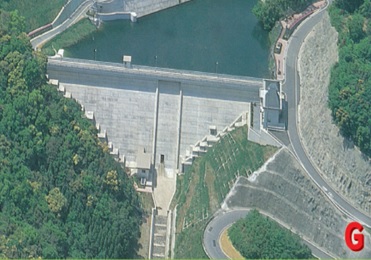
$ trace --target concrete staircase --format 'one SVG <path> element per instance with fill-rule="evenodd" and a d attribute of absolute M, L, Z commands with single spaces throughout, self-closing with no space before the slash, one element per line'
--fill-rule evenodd
<path fill-rule="evenodd" d="M 154 220 L 154 227 L 153 240 L 152 255 L 151 259 L 163 259 L 167 258 L 166 255 L 167 247 L 166 249 L 167 231 L 167 216 L 157 215 Z"/>

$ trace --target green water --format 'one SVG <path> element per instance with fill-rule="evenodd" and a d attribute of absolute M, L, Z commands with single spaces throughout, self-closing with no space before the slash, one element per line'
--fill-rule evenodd
<path fill-rule="evenodd" d="M 66 56 L 78 58 L 115 62 L 122 62 L 122 55 L 131 55 L 133 64 L 192 70 L 258 77 L 268 77 L 268 66 L 269 46 L 268 33 L 264 31 L 251 11 L 257 0 L 194 0 L 188 3 L 140 18 L 137 23 L 122 20 L 107 22 L 91 36 L 66 49 Z"/>

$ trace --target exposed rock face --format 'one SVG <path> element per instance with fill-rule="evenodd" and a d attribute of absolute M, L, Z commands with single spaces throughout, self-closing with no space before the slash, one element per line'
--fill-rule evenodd
<path fill-rule="evenodd" d="M 299 129 L 301 131 L 302 141 L 308 154 L 334 189 L 340 193 L 358 208 L 371 215 L 371 168 L 370 161 L 366 157 L 362 155 L 358 149 L 340 135 L 339 129 L 332 121 L 331 112 L 328 106 L 328 90 L 331 68 L 338 61 L 337 33 L 330 23 L 330 19 L 327 13 L 325 17 L 314 29 L 308 36 L 302 46 L 299 56 L 299 64 L 301 86 L 300 91 L 300 109 L 299 116 L 300 120 Z"/>
<path fill-rule="evenodd" d="M 348 221 L 344 217 L 318 188 L 308 176 L 293 156 L 289 153 L 287 149 L 282 149 L 275 157 L 275 158 L 262 167 L 259 174 L 255 177 L 256 172 L 250 178 L 240 177 L 231 190 L 222 206 L 224 210 L 238 208 L 256 208 L 287 224 L 294 232 L 298 232 L 302 238 L 306 239 L 329 252 L 334 256 L 342 258 L 371 258 L 371 248 L 366 248 L 360 252 L 352 252 L 345 244 L 343 234 Z M 365 245 L 370 244 L 370 239 L 368 235 L 365 238 Z"/>

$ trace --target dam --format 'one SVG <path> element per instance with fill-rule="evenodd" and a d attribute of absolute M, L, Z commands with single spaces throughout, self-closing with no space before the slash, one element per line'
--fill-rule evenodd
<path fill-rule="evenodd" d="M 118 32 L 112 30 L 110 37 L 104 37 L 104 30 L 96 32 L 72 47 L 66 49 L 67 56 L 76 58 L 65 58 L 62 51 L 53 57 L 48 57 L 47 75 L 51 83 L 57 85 L 59 90 L 64 92 L 64 96 L 74 99 L 81 104 L 87 118 L 93 119 L 98 131 L 98 138 L 107 142 L 110 153 L 124 165 L 127 173 L 137 177 L 134 187 L 139 191 L 151 192 L 154 204 L 151 215 L 148 248 L 148 258 L 164 258 L 172 254 L 175 243 L 175 231 L 176 209 L 173 214 L 170 204 L 176 189 L 177 173 L 184 173 L 196 157 L 200 156 L 224 135 L 236 127 L 247 124 L 249 140 L 263 144 L 278 144 L 262 127 L 275 123 L 280 115 L 281 103 L 281 83 L 261 79 L 266 75 L 266 59 L 268 52 L 266 46 L 267 35 L 260 31 L 255 17 L 245 15 L 253 3 L 240 0 L 233 5 L 227 0 L 220 0 L 218 4 L 212 1 L 169 0 L 98 0 L 93 3 L 89 0 L 70 0 L 61 12 L 61 18 L 70 11 L 69 5 L 81 2 L 81 14 L 86 6 L 93 6 L 90 10 L 96 13 L 98 19 L 104 21 L 131 17 L 133 13 L 138 17 L 146 16 L 138 23 L 121 23 Z M 62 26 L 32 42 L 34 47 L 62 31 L 76 20 L 80 14 L 76 14 Z M 145 15 L 188 1 L 183 10 L 169 9 L 165 17 Z M 175 36 L 178 31 L 185 31 L 184 39 L 198 39 L 198 44 Z M 121 61 L 123 52 L 133 56 L 136 64 L 148 65 L 153 67 L 131 65 L 131 57 L 125 55 Z M 170 17 L 184 17 L 184 13 L 189 15 L 184 24 L 179 22 L 183 20 Z M 107 27 L 115 29 L 117 21 L 106 23 Z M 124 33 L 126 39 L 122 39 L 124 27 L 129 27 L 131 33 Z M 165 27 L 169 19 L 180 23 Z M 227 75 L 253 75 L 257 77 L 233 76 Z M 230 12 L 225 12 L 223 6 L 227 6 Z M 206 34 L 212 41 L 202 38 Z M 198 70 L 206 72 L 189 71 L 184 69 Z M 137 37 L 144 34 L 148 39 Z M 188 49 L 184 44 L 190 42 Z M 138 46 L 140 42 L 148 45 Z M 162 67 L 170 67 L 179 69 L 168 69 Z M 189 34 L 193 31 L 199 35 Z M 176 60 L 176 64 L 169 63 Z"/>
<path fill-rule="evenodd" d="M 49 57 L 47 68 L 48 78 L 57 80 L 87 111 L 93 111 L 96 119 L 102 130 L 107 132 L 108 138 L 126 159 L 128 163 L 137 161 L 138 150 L 144 150 L 152 155 L 152 163 L 156 168 L 159 163 L 163 164 L 167 175 L 171 176 L 176 172 L 183 172 L 182 164 L 191 151 L 193 145 L 208 135 L 216 135 L 224 129 L 242 113 L 250 110 L 251 103 L 260 102 L 259 90 L 263 85 L 263 79 L 257 78 L 225 75 L 130 65 L 82 60 L 66 58 L 55 58 Z"/>

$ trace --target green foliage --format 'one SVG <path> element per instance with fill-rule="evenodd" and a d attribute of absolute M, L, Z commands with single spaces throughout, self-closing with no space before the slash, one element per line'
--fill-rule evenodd
<path fill-rule="evenodd" d="M 44 25 L 52 22 L 67 0 L 14 0 L 4 0 L 0 2 L 0 9 L 3 9 L 9 12 L 11 11 L 18 10 L 20 15 L 24 17 L 27 22 L 25 25 L 25 31 L 29 32 Z"/>
<path fill-rule="evenodd" d="M 347 24 L 349 31 L 349 36 L 353 41 L 353 42 L 357 43 L 362 39 L 364 38 L 365 34 L 364 30 L 363 30 L 365 18 L 360 14 L 356 13 L 358 14 L 351 15 L 353 16 L 348 20 L 348 24 Z"/>
<path fill-rule="evenodd" d="M 103 151 L 96 135 L 97 131 L 94 125 L 83 116 L 80 106 L 73 100 L 66 99 L 52 86 L 46 84 L 45 73 L 46 58 L 40 53 L 33 52 L 28 37 L 22 32 L 24 19 L 18 16 L 17 12 L 7 13 L 0 11 L 0 97 L 0 258 L 132 258 L 136 253 L 141 217 L 138 198 L 133 188 L 132 180 L 128 178 L 122 168 L 108 153 Z"/>
<path fill-rule="evenodd" d="M 58 35 L 44 45 L 42 51 L 47 55 L 51 56 L 56 54 L 55 52 L 62 48 L 66 48 L 75 44 L 82 39 L 86 37 L 96 30 L 96 27 L 91 23 L 89 19 L 84 19 L 73 25 L 67 30 Z"/>
<path fill-rule="evenodd" d="M 269 31 L 274 27 L 275 23 L 288 14 L 293 12 L 301 11 L 314 1 L 312 0 L 259 0 L 252 10 L 254 14 L 259 20 L 262 24 L 265 30 Z"/>
<path fill-rule="evenodd" d="M 204 250 L 202 245 L 202 241 L 205 228 L 207 224 L 207 219 L 194 224 L 192 227 L 182 230 L 176 237 L 176 243 L 175 254 L 177 259 L 209 259 Z"/>
<path fill-rule="evenodd" d="M 238 220 L 228 231 L 228 234 L 234 247 L 240 252 L 242 256 L 248 259 L 307 259 L 312 257 L 310 249 L 305 245 L 301 243 L 299 237 L 288 230 L 283 228 L 277 223 L 261 215 L 257 210 L 253 210 L 243 219 Z"/>
<path fill-rule="evenodd" d="M 175 252 L 176 258 L 207 258 L 202 248 L 202 242 L 203 232 L 206 226 L 208 220 L 220 206 L 238 176 L 246 176 L 250 173 L 258 169 L 277 149 L 269 146 L 261 146 L 247 140 L 247 131 L 246 127 L 241 127 L 226 135 L 200 158 L 196 159 L 191 168 L 182 176 L 177 179 L 177 190 L 175 196 L 178 205 L 177 222 L 177 231 L 182 230 L 177 236 L 176 243 Z"/>
<path fill-rule="evenodd" d="M 340 128 L 343 135 L 347 138 L 351 139 L 366 155 L 371 156 L 371 109 L 370 105 L 371 95 L 371 41 L 370 18 L 363 17 L 362 13 L 367 14 L 368 7 L 370 7 L 370 1 L 366 0 L 363 4 L 358 2 L 357 6 L 362 6 L 358 9 L 351 10 L 355 13 L 351 14 L 335 6 L 331 8 L 330 15 L 332 21 L 339 33 L 339 62 L 333 69 L 331 75 L 331 80 L 329 88 L 329 105 L 332 111 L 333 118 Z"/>
<path fill-rule="evenodd" d="M 335 3 L 337 7 L 351 13 L 358 9 L 363 3 L 366 0 L 336 0 Z"/>
<path fill-rule="evenodd" d="M 367 18 L 371 18 L 371 0 L 364 0 L 364 3 L 360 6 L 359 10 L 362 15 Z"/>

